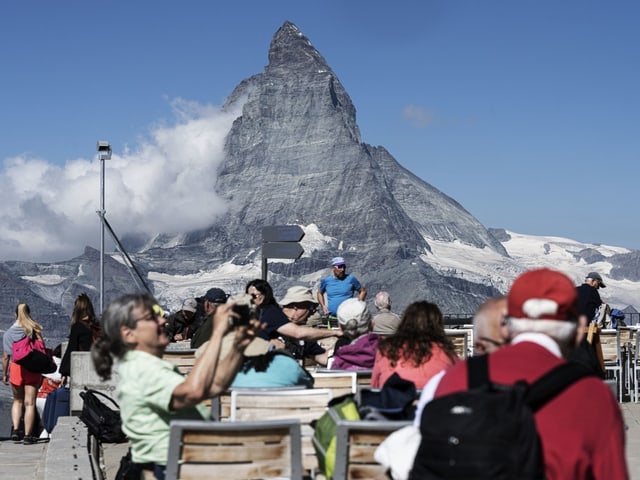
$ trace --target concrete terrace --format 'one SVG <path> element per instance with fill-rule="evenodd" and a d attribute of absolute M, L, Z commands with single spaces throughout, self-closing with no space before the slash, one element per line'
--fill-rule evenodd
<path fill-rule="evenodd" d="M 40 443 L 33 445 L 16 444 L 6 439 L 0 440 L 0 480 L 93 480 L 93 475 L 86 447 L 86 431 L 71 417 L 65 417 L 65 421 L 58 426 L 50 443 Z M 626 454 L 631 480 L 640 480 L 640 403 L 622 403 L 621 407 L 627 428 Z M 127 444 L 113 445 L 106 444 L 103 451 L 104 465 L 107 480 L 112 480 L 115 476 L 121 456 L 126 452 Z"/>

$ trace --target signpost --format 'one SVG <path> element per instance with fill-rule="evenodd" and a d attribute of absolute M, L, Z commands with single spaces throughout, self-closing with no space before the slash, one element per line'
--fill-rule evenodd
<path fill-rule="evenodd" d="M 299 243 L 305 234 L 301 227 L 297 225 L 276 225 L 263 227 L 262 232 L 262 279 L 267 281 L 267 258 L 298 259 L 305 251 Z"/>

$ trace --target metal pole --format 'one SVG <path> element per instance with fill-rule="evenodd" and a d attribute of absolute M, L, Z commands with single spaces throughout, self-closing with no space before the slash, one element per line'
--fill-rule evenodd
<path fill-rule="evenodd" d="M 262 259 L 262 279 L 266 281 L 267 281 L 268 268 L 267 265 L 267 258 L 263 256 Z"/>
<path fill-rule="evenodd" d="M 104 252 L 105 226 L 104 222 L 105 218 L 105 164 L 105 160 L 110 160 L 112 151 L 109 142 L 105 141 L 98 141 L 97 146 L 98 156 L 101 163 L 100 190 L 100 209 L 98 213 L 100 217 L 101 223 L 100 248 L 100 269 L 99 288 L 100 292 L 99 307 L 100 315 L 104 309 Z"/>
<path fill-rule="evenodd" d="M 101 166 L 100 189 L 100 215 L 101 223 L 100 246 L 100 272 L 99 287 L 100 293 L 99 310 L 101 315 L 104 310 L 104 259 L 105 237 L 105 228 L 104 224 L 105 208 L 105 195 L 104 188 L 105 166 L 105 160 L 104 155 L 100 155 Z"/>

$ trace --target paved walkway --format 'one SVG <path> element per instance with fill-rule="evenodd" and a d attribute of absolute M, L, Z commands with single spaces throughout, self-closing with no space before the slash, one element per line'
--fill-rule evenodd
<path fill-rule="evenodd" d="M 16 444 L 3 438 L 0 442 L 0 480 L 47 480 L 45 474 L 45 463 L 48 444 L 42 443 L 31 445 Z M 627 437 L 626 452 L 631 480 L 640 480 L 640 403 L 622 403 L 621 407 L 627 428 Z M 119 464 L 119 460 L 126 451 L 126 444 L 115 445 L 105 444 L 104 449 L 104 459 L 107 472 L 107 480 L 113 480 Z M 73 477 L 85 480 L 92 480 L 91 478 Z"/>

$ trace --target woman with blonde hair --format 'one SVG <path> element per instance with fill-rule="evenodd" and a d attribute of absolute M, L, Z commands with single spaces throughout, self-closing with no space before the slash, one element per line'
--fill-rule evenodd
<path fill-rule="evenodd" d="M 41 374 L 33 372 L 11 361 L 13 343 L 23 339 L 27 336 L 35 335 L 36 338 L 42 340 L 42 326 L 31 317 L 29 306 L 23 302 L 16 306 L 16 321 L 3 335 L 3 355 L 2 359 L 4 384 L 11 384 L 13 396 L 13 401 L 11 409 L 12 428 L 11 433 L 11 439 L 15 442 L 23 441 L 24 444 L 33 444 L 37 442 L 33 429 L 35 425 L 36 413 L 35 405 L 37 392 L 42 379 Z M 20 423 L 24 407 L 24 432 L 20 431 Z"/>

